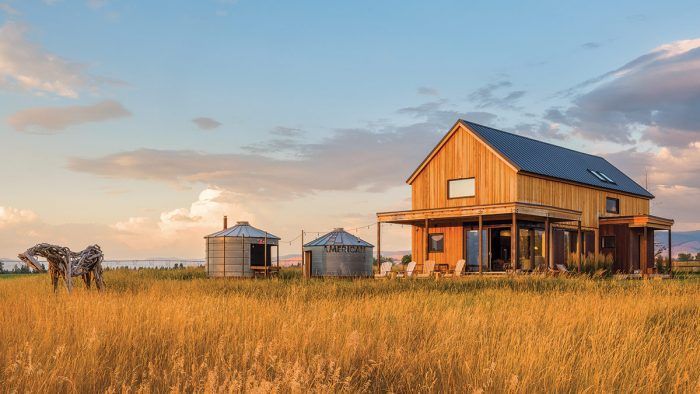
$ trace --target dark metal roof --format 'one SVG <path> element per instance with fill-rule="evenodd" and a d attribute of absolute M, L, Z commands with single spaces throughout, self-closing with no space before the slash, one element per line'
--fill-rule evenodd
<path fill-rule="evenodd" d="M 637 195 L 654 199 L 653 195 L 603 158 L 499 130 L 464 120 L 459 120 L 466 126 L 480 137 L 494 149 L 521 171 L 570 181 L 615 191 Z M 602 173 L 612 179 L 614 183 L 604 182 L 590 171 Z"/>
<path fill-rule="evenodd" d="M 251 226 L 248 222 L 240 221 L 234 226 L 217 232 L 206 236 L 205 238 L 222 237 L 235 237 L 258 238 L 265 238 L 266 234 L 268 239 L 273 240 L 280 240 L 280 238 L 272 234 L 268 233 L 264 231 Z"/>
<path fill-rule="evenodd" d="M 312 241 L 305 244 L 304 247 L 311 246 L 340 245 L 350 245 L 372 247 L 374 246 L 361 239 L 345 231 L 341 228 L 338 228 Z"/>

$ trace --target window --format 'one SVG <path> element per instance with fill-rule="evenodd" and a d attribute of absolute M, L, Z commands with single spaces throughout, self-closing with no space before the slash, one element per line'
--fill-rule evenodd
<path fill-rule="evenodd" d="M 607 197 L 606 200 L 606 212 L 609 213 L 619 214 L 619 199 L 615 198 Z"/>
<path fill-rule="evenodd" d="M 458 179 L 448 180 L 448 198 L 475 197 L 475 178 L 466 178 L 464 179 Z"/>
<path fill-rule="evenodd" d="M 614 180 L 604 173 L 603 172 L 589 169 L 587 170 L 592 174 L 598 179 L 603 182 L 613 184 L 617 184 L 613 181 Z"/>
<path fill-rule="evenodd" d="M 444 234 L 440 233 L 433 233 L 435 234 L 430 234 L 429 239 L 429 251 L 432 252 L 443 252 L 444 248 Z"/>
<path fill-rule="evenodd" d="M 602 236 L 601 239 L 601 248 L 606 249 L 615 248 L 615 236 Z"/>

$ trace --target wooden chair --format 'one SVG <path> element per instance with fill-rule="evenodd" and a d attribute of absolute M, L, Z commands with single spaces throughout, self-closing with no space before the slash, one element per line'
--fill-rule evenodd
<path fill-rule="evenodd" d="M 412 261 L 408 263 L 408 264 L 405 272 L 397 275 L 398 278 L 409 278 L 413 277 L 414 272 L 417 265 L 415 261 Z"/>
<path fill-rule="evenodd" d="M 389 262 L 382 262 L 380 266 L 380 272 L 379 274 L 375 274 L 374 278 L 388 278 L 388 275 L 391 271 L 393 263 Z"/>
<path fill-rule="evenodd" d="M 451 271 L 444 275 L 444 277 L 449 278 L 458 278 L 462 276 L 464 268 L 467 262 L 463 259 L 459 259 L 461 260 L 458 260 L 455 266 L 454 270 Z"/>
<path fill-rule="evenodd" d="M 426 260 L 424 263 L 423 267 L 423 271 L 421 274 L 417 274 L 416 277 L 419 278 L 429 278 L 434 275 L 435 271 L 435 261 L 430 260 Z"/>

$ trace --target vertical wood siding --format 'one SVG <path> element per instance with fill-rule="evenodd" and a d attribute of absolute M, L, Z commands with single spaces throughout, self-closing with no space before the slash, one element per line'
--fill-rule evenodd
<path fill-rule="evenodd" d="M 451 136 L 414 180 L 412 184 L 412 209 L 440 208 L 502 203 L 516 201 L 516 173 L 510 166 L 464 128 L 460 126 L 458 130 Z M 474 177 L 476 190 L 475 197 L 448 199 L 447 186 L 447 180 Z"/>

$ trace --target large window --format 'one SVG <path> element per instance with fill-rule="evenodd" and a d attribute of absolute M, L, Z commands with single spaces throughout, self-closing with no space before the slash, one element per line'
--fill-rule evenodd
<path fill-rule="evenodd" d="M 619 214 L 620 210 L 619 209 L 619 199 L 615 198 L 607 197 L 606 200 L 606 212 L 609 213 Z"/>
<path fill-rule="evenodd" d="M 474 197 L 475 195 L 475 178 L 466 178 L 464 179 L 454 179 L 448 181 L 448 198 L 453 199 L 451 198 Z"/>
<path fill-rule="evenodd" d="M 430 234 L 429 239 L 429 251 L 432 252 L 443 252 L 444 248 L 444 234 L 440 233 L 433 233 L 435 234 Z"/>

